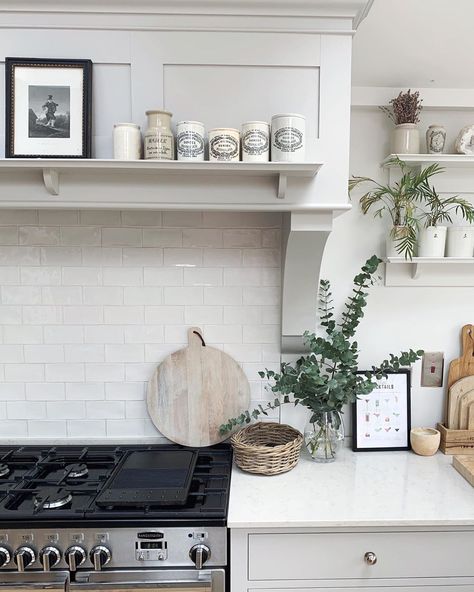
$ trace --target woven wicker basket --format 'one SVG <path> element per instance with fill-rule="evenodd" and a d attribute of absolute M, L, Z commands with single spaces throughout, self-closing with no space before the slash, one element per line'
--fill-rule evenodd
<path fill-rule="evenodd" d="M 244 428 L 232 436 L 231 441 L 234 451 L 234 458 L 237 465 L 244 471 L 266 475 L 274 475 L 289 471 L 298 463 L 300 451 L 304 439 L 300 432 L 288 425 L 266 422 L 259 422 Z"/>

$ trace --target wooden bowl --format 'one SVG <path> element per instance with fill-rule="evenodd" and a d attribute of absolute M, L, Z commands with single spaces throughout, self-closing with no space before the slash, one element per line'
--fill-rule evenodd
<path fill-rule="evenodd" d="M 411 429 L 410 436 L 411 447 L 416 454 L 424 456 L 433 456 L 437 451 L 440 444 L 440 433 L 437 429 L 421 427 L 422 428 L 415 428 Z"/>

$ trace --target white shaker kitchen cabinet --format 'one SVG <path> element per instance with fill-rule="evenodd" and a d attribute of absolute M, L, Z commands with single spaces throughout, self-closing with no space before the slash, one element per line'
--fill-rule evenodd
<path fill-rule="evenodd" d="M 254 530 L 232 529 L 231 564 L 232 592 L 271 592 L 289 590 L 296 592 L 336 592 L 349 589 L 377 592 L 434 592 L 474 592 L 474 564 L 472 560 L 474 545 L 474 528 L 428 528 L 356 530 L 352 529 L 317 530 L 303 529 Z"/>

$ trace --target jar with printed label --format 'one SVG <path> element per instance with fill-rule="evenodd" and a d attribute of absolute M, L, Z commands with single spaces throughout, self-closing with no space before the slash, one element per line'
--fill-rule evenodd
<path fill-rule="evenodd" d="M 179 121 L 176 127 L 176 137 L 177 157 L 179 161 L 204 161 L 205 139 L 205 128 L 203 123 L 196 121 Z"/>
<path fill-rule="evenodd" d="M 133 123 L 118 123 L 114 125 L 113 134 L 113 153 L 114 159 L 121 160 L 139 160 L 141 157 L 141 138 L 140 127 Z"/>
<path fill-rule="evenodd" d="M 148 120 L 148 128 L 144 136 L 144 158 L 155 160 L 174 160 L 174 138 L 171 129 L 171 121 L 172 113 L 162 110 L 150 110 L 146 112 Z"/>
<path fill-rule="evenodd" d="M 303 162 L 305 158 L 305 116 L 298 114 L 288 114 L 273 115 L 272 120 L 271 145 L 271 157 L 272 161 L 287 162 Z"/>
<path fill-rule="evenodd" d="M 240 134 L 238 130 L 233 128 L 215 128 L 210 130 L 209 131 L 209 160 L 215 162 L 238 162 L 240 158 Z"/>
<path fill-rule="evenodd" d="M 268 162 L 270 153 L 270 126 L 267 122 L 259 121 L 251 121 L 243 124 L 241 136 L 242 160 L 245 162 Z"/>

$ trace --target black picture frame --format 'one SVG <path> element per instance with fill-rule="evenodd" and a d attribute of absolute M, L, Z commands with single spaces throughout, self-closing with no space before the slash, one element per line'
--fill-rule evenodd
<path fill-rule="evenodd" d="M 6 91 L 5 110 L 5 158 L 91 158 L 92 97 L 92 61 L 88 59 L 47 59 L 6 57 L 5 62 L 5 87 Z M 81 127 L 81 133 L 76 135 L 81 144 L 77 146 L 74 155 L 66 150 L 62 154 L 61 145 L 64 138 L 41 136 L 42 141 L 47 144 L 50 140 L 59 146 L 55 152 L 53 146 L 51 154 L 44 153 L 47 148 L 40 151 L 34 149 L 30 151 L 17 149 L 16 144 L 15 126 L 20 115 L 30 119 L 28 126 L 28 139 L 23 139 L 24 145 L 30 139 L 37 140 L 31 134 L 31 103 L 27 102 L 29 107 L 22 115 L 18 114 L 15 72 L 17 67 L 51 69 L 65 69 L 65 74 L 71 69 L 82 69 L 82 112 L 77 116 L 82 118 Z M 73 119 L 73 113 L 68 112 L 67 125 L 66 131 L 58 129 L 58 133 L 69 133 Z M 43 92 L 47 93 L 48 84 L 33 88 L 44 88 Z M 60 88 L 64 89 L 69 87 L 51 85 L 51 88 Z M 46 131 L 47 123 L 42 125 Z M 52 118 L 56 119 L 53 112 Z M 39 127 L 39 116 L 37 122 Z M 50 129 L 54 126 L 54 122 Z"/>
<path fill-rule="evenodd" d="M 354 452 L 387 451 L 405 451 L 411 449 L 410 441 L 411 419 L 411 371 L 408 369 L 401 369 L 396 372 L 387 372 L 388 377 L 387 380 L 392 376 L 404 376 L 404 399 L 403 404 L 405 408 L 405 413 L 406 421 L 402 422 L 405 429 L 403 433 L 406 434 L 406 444 L 402 445 L 372 446 L 368 440 L 366 446 L 361 446 L 359 436 L 362 427 L 359 423 L 358 419 L 360 415 L 358 406 L 366 404 L 368 409 L 370 403 L 367 403 L 367 398 L 371 400 L 377 396 L 377 389 L 369 395 L 360 398 L 352 404 L 352 449 Z M 359 371 L 358 374 L 364 374 L 366 371 Z M 389 445 L 390 441 L 388 437 L 386 439 Z M 364 410 L 364 417 L 366 418 L 366 413 Z M 379 441 L 383 437 L 378 437 Z"/>

